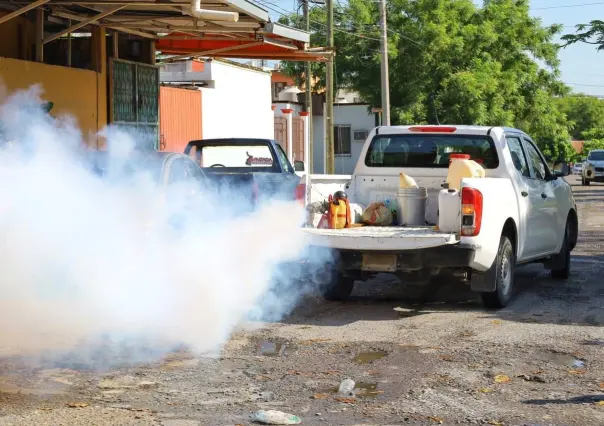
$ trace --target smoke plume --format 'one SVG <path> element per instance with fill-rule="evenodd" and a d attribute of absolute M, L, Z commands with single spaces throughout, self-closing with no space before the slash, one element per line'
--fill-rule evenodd
<path fill-rule="evenodd" d="M 237 197 L 208 191 L 200 194 L 188 184 L 159 188 L 152 168 L 135 152 L 136 138 L 116 129 L 107 129 L 104 133 L 108 143 L 109 173 L 101 178 L 92 170 L 88 159 L 91 155 L 72 119 L 68 117 L 53 118 L 38 107 L 42 102 L 40 88 L 35 87 L 27 91 L 16 92 L 2 101 L 0 108 L 0 259 L 0 353 L 55 354 L 84 347 L 83 341 L 103 346 L 110 355 L 120 353 L 134 362 L 144 357 L 134 349 L 142 342 L 160 352 L 171 345 L 184 344 L 198 352 L 217 351 L 239 323 L 249 317 L 277 319 L 291 310 L 307 285 L 300 279 L 305 268 L 298 261 L 308 252 L 300 226 L 303 221 L 302 207 L 293 202 L 269 202 L 250 214 L 238 215 Z M 89 345 L 78 354 L 84 360 L 93 358 Z M 288 264 L 298 265 L 296 269 L 280 267 Z"/>

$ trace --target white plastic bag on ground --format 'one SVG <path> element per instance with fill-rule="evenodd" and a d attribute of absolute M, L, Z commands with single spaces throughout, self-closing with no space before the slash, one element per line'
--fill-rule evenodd
<path fill-rule="evenodd" d="M 271 410 L 266 411 L 260 410 L 255 413 L 252 420 L 258 422 L 265 424 L 274 425 L 296 425 L 301 423 L 301 419 L 297 416 L 291 414 L 285 413 L 279 411 Z"/>

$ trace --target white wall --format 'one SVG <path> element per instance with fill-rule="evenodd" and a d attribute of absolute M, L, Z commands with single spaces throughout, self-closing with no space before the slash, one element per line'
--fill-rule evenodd
<path fill-rule="evenodd" d="M 363 130 L 369 131 L 375 127 L 375 114 L 367 111 L 369 111 L 368 105 L 345 105 L 334 105 L 334 125 L 351 125 L 351 155 L 347 156 L 336 155 L 334 160 L 335 170 L 335 174 L 340 174 L 347 175 L 352 174 L 365 140 L 354 140 L 354 132 Z M 313 116 L 313 173 L 318 174 L 325 173 L 325 149 L 324 116 Z"/>
<path fill-rule="evenodd" d="M 248 69 L 215 60 L 206 62 L 205 67 L 210 70 L 211 79 L 215 83 L 213 88 L 202 88 L 202 133 L 204 138 L 245 137 L 274 139 L 274 114 L 271 108 L 271 78 L 270 73 L 257 70 Z"/>

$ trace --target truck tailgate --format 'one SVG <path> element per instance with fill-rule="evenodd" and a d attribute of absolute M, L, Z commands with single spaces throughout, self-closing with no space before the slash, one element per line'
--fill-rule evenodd
<path fill-rule="evenodd" d="M 459 243 L 459 236 L 453 233 L 444 233 L 434 229 L 434 227 L 377 227 L 367 226 L 361 227 L 338 229 L 327 229 L 307 228 L 303 229 L 310 236 L 310 244 L 320 246 L 346 250 L 377 251 L 392 251 L 424 249 Z"/>

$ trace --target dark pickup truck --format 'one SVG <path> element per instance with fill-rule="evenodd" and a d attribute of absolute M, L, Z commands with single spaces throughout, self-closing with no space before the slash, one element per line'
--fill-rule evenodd
<path fill-rule="evenodd" d="M 304 183 L 296 173 L 282 148 L 276 141 L 269 139 L 239 138 L 197 140 L 189 142 L 184 152 L 198 163 L 205 173 L 209 185 L 222 192 L 250 198 L 254 204 L 267 199 L 298 200 L 303 201 L 305 196 L 306 188 Z"/>

